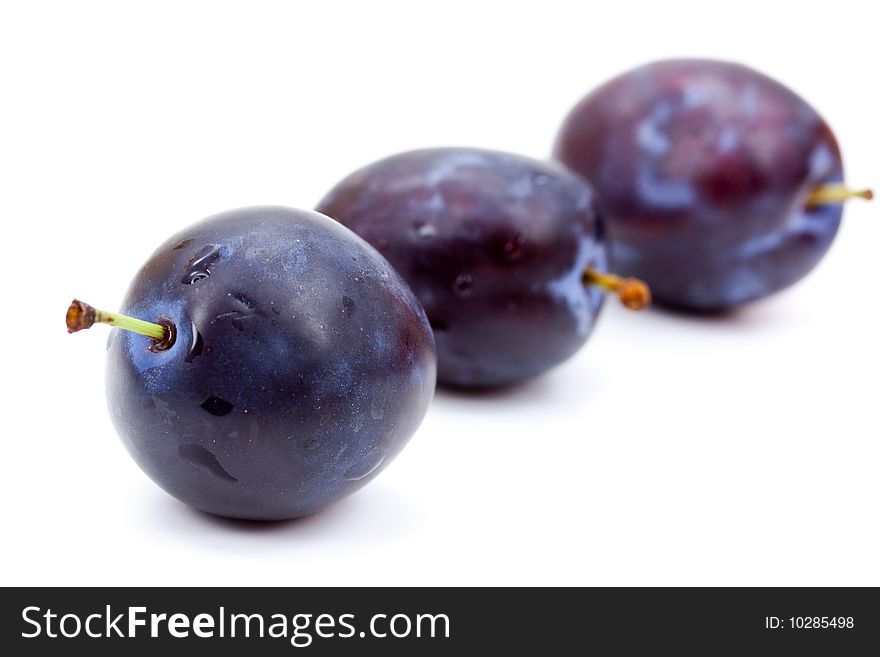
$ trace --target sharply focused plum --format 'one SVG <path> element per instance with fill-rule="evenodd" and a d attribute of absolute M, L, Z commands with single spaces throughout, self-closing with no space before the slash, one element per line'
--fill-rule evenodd
<path fill-rule="evenodd" d="M 618 76 L 586 96 L 569 114 L 556 140 L 555 156 L 591 182 L 605 208 L 612 266 L 620 273 L 646 279 L 658 303 L 691 311 L 717 311 L 757 299 L 789 286 L 809 272 L 823 256 L 838 230 L 842 199 L 856 195 L 870 197 L 870 191 L 852 192 L 841 185 L 843 174 L 839 147 L 827 124 L 804 100 L 778 82 L 742 65 L 709 60 L 670 60 L 647 65 Z"/>
<path fill-rule="evenodd" d="M 438 377 L 441 382 L 459 387 L 487 387 L 511 384 L 532 377 L 570 358 L 588 338 L 602 304 L 602 286 L 614 288 L 630 306 L 644 304 L 647 291 L 640 283 L 602 275 L 606 262 L 601 222 L 590 186 L 561 166 L 503 153 L 462 147 L 405 152 L 374 163 L 342 180 L 318 205 L 318 209 L 354 230 L 386 256 L 410 285 L 424 307 L 435 334 L 438 353 Z"/>
<path fill-rule="evenodd" d="M 67 317 L 71 331 L 104 321 L 132 331 L 114 329 L 108 345 L 107 396 L 112 419 L 125 445 L 140 467 L 160 486 L 185 503 L 214 514 L 245 519 L 284 519 L 310 514 L 360 488 L 386 466 L 403 447 L 421 422 L 435 388 L 436 366 L 433 337 L 420 305 L 392 267 L 368 244 L 337 223 L 316 213 L 269 206 L 226 212 L 190 226 L 161 245 L 136 276 L 117 316 L 75 301 Z"/>

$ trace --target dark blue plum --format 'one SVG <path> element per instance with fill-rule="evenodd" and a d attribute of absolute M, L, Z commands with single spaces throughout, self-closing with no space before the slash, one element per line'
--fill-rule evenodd
<path fill-rule="evenodd" d="M 346 225 L 376 247 L 395 266 L 423 304 L 437 340 L 439 382 L 454 386 L 476 388 L 513 384 L 535 376 L 568 359 L 587 341 L 604 299 L 598 287 L 584 285 L 582 278 L 588 268 L 605 270 L 601 222 L 592 191 L 585 182 L 560 166 L 505 153 L 465 148 L 447 148 L 402 153 L 377 162 L 343 179 L 318 205 L 319 210 Z"/>
<path fill-rule="evenodd" d="M 203 511 L 234 518 L 270 520 L 297 517 L 312 513 L 348 495 L 376 476 L 402 449 L 421 422 L 434 390 L 436 367 L 433 337 L 423 312 L 412 293 L 383 257 L 352 232 L 318 213 L 271 207 L 258 207 L 217 214 L 182 231 L 160 246 L 135 277 L 122 306 L 122 313 L 154 322 L 162 318 L 176 326 L 176 339 L 168 350 L 151 350 L 151 339 L 114 328 L 108 345 L 107 396 L 112 419 L 128 451 L 147 474 L 171 495 Z"/>
<path fill-rule="evenodd" d="M 841 217 L 841 204 L 811 205 L 807 201 L 815 187 L 843 180 L 839 148 L 827 124 L 804 100 L 776 81 L 742 65 L 711 60 L 670 60 L 646 65 L 616 77 L 586 96 L 569 114 L 556 140 L 555 156 L 592 183 L 607 212 L 611 262 L 617 272 L 646 279 L 658 303 L 692 312 L 721 311 L 770 294 L 797 282 L 818 263 L 835 237 Z"/>

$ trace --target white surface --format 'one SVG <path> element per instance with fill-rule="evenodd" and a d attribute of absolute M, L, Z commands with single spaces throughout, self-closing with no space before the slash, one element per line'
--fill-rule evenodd
<path fill-rule="evenodd" d="M 862 2 L 779 4 L 544 2 L 535 3 L 113 2 L 3 3 L 0 14 L 0 203 L 4 313 L 2 468 L 2 584 L 608 584 L 880 585 L 877 384 L 879 206 L 853 202 L 831 253 L 814 274 L 790 291 L 725 320 L 698 320 L 652 312 L 637 317 L 610 306 L 586 349 L 552 374 L 510 393 L 468 397 L 440 392 L 416 438 L 393 465 L 363 491 L 315 518 L 260 527 L 220 521 L 191 511 L 162 492 L 138 470 L 114 434 L 103 400 L 104 330 L 68 337 L 60 318 L 73 295 L 114 309 L 134 272 L 159 242 L 183 225 L 226 208 L 267 203 L 309 207 L 351 169 L 399 150 L 432 145 L 474 145 L 545 156 L 564 113 L 590 87 L 627 68 L 663 56 L 700 55 L 741 60 L 781 79 L 813 102 L 835 127 L 852 182 L 880 187 L 879 106 L 875 85 L 877 6 Z"/>

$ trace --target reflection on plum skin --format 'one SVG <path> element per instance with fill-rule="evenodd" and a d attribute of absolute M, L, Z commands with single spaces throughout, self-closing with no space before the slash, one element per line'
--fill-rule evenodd
<path fill-rule="evenodd" d="M 757 301 L 721 312 L 696 314 L 655 306 L 642 311 L 635 320 L 629 311 L 615 304 L 608 304 L 603 321 L 602 333 L 624 331 L 634 339 L 647 335 L 655 335 L 662 344 L 664 334 L 677 335 L 684 331 L 703 334 L 709 338 L 728 339 L 733 335 L 744 340 L 757 338 L 764 333 L 789 332 L 799 321 L 785 302 L 786 292 L 772 298 Z M 559 407 L 563 400 L 568 399 L 579 408 L 589 406 L 608 386 L 600 380 L 601 373 L 590 365 L 590 349 L 601 345 L 588 345 L 582 361 L 579 357 L 564 366 L 564 370 L 553 370 L 535 378 L 506 387 L 482 389 L 458 388 L 446 385 L 438 386 L 433 403 L 435 407 L 444 408 L 452 407 L 453 412 L 466 411 L 471 408 L 489 413 L 511 413 L 523 408 L 541 409 L 546 405 Z M 566 374 L 577 371 L 578 393 L 576 397 L 571 397 L 566 389 L 570 381 Z M 660 352 L 648 356 L 659 360 L 642 362 L 642 367 L 653 367 L 655 362 L 664 361 L 668 355 Z M 619 394 L 627 394 L 623 389 Z"/>
<path fill-rule="evenodd" d="M 389 487 L 381 485 L 380 481 L 314 514 L 286 520 L 259 521 L 228 518 L 200 511 L 159 492 L 149 495 L 149 506 L 141 516 L 164 535 L 170 534 L 201 545 L 214 544 L 218 538 L 226 537 L 234 541 L 230 545 L 242 545 L 249 555 L 257 546 L 269 550 L 289 545 L 292 540 L 296 544 L 325 544 L 344 539 L 379 545 L 397 541 L 403 536 L 419 531 L 422 516 L 409 500 Z M 265 541 L 265 537 L 276 538 L 283 542 Z M 257 537 L 259 541 L 253 542 L 246 540 L 251 536 Z"/>
<path fill-rule="evenodd" d="M 432 406 L 443 411 L 456 412 L 472 412 L 485 415 L 518 413 L 532 409 L 540 412 L 547 408 L 556 408 L 560 413 L 571 412 L 589 405 L 601 392 L 602 384 L 593 368 L 588 364 L 574 361 L 532 379 L 507 386 L 477 389 L 448 386 L 438 386 Z M 565 370 L 577 371 L 578 391 L 576 397 L 568 394 L 569 379 L 565 374 Z"/>
<path fill-rule="evenodd" d="M 779 303 L 779 294 L 774 296 L 737 306 L 696 312 L 692 309 L 673 306 L 653 306 L 644 313 L 643 317 L 647 322 L 653 317 L 663 321 L 675 321 L 694 326 L 701 326 L 710 331 L 732 326 L 738 330 L 759 330 L 766 327 L 779 326 L 790 326 L 794 320 L 787 315 L 783 304 Z"/>
<path fill-rule="evenodd" d="M 182 510 L 197 524 L 209 525 L 214 528 L 246 533 L 278 533 L 288 530 L 297 530 L 310 524 L 327 522 L 326 518 L 332 518 L 333 514 L 340 512 L 337 508 L 345 505 L 346 499 L 318 513 L 293 519 L 264 521 L 229 518 L 204 512 L 182 504 Z"/>
<path fill-rule="evenodd" d="M 552 380 L 553 372 L 533 378 L 502 386 L 478 388 L 457 386 L 448 384 L 439 386 L 434 397 L 443 397 L 452 399 L 499 400 L 521 401 L 548 398 L 553 394 L 549 391 L 553 386 Z"/>

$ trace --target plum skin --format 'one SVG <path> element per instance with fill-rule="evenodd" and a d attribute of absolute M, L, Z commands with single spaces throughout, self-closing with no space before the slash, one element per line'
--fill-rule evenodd
<path fill-rule="evenodd" d="M 438 381 L 444 385 L 467 388 L 484 388 L 511 385 L 541 374 L 572 356 L 587 341 L 604 300 L 600 289 L 582 284 L 582 274 L 590 266 L 604 271 L 606 263 L 600 214 L 589 185 L 559 165 L 510 154 L 474 148 L 434 148 L 398 154 L 369 165 L 339 182 L 317 206 L 319 211 L 335 218 L 375 246 L 399 271 L 423 305 L 435 334 L 438 353 Z"/>
<path fill-rule="evenodd" d="M 175 324 L 178 334 L 171 348 L 154 354 L 146 337 L 114 328 L 108 345 L 107 396 L 111 416 L 124 445 L 141 468 L 167 492 L 197 509 L 226 517 L 259 520 L 286 519 L 310 514 L 355 491 L 377 475 L 405 445 L 423 418 L 435 387 L 436 365 L 433 337 L 421 307 L 391 266 L 364 241 L 326 217 L 313 212 L 272 207 L 258 207 L 231 211 L 200 221 L 170 238 L 156 250 L 134 279 L 122 305 L 122 313 L 152 321 L 164 316 Z"/>
<path fill-rule="evenodd" d="M 798 282 L 820 261 L 836 235 L 842 214 L 841 205 L 806 206 L 806 200 L 812 188 L 844 179 L 839 147 L 828 125 L 803 99 L 773 79 L 739 64 L 710 60 L 668 60 L 645 65 L 610 80 L 586 96 L 568 115 L 557 137 L 553 155 L 592 183 L 605 208 L 612 266 L 617 273 L 639 277 L 649 282 L 656 303 L 688 311 L 719 312 L 771 294 Z"/>

